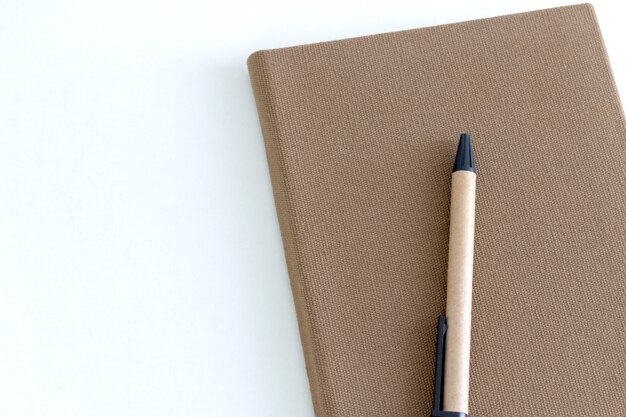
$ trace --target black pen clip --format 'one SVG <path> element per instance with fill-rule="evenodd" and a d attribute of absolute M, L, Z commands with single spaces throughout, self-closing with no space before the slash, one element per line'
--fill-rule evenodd
<path fill-rule="evenodd" d="M 445 342 L 447 327 L 445 315 L 440 315 L 438 321 L 438 328 L 436 354 L 435 384 L 434 391 L 434 403 L 431 417 L 469 417 L 465 412 L 445 411 L 442 410 L 443 394 L 443 378 L 445 355 Z"/>

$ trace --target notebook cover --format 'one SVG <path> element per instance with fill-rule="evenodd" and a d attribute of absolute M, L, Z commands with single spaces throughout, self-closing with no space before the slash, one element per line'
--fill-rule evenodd
<path fill-rule="evenodd" d="M 578 5 L 454 24 L 259 52 L 250 55 L 248 65 L 264 138 L 316 417 L 429 416 L 432 403 L 437 315 L 444 312 L 451 167 L 459 132 L 472 133 L 478 167 L 470 401 L 470 416 L 617 416 L 626 414 L 626 138 L 624 117 L 592 6 Z"/>

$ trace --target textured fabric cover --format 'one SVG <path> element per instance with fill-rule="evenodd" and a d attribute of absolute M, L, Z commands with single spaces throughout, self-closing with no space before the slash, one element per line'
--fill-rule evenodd
<path fill-rule="evenodd" d="M 626 416 L 626 132 L 623 114 L 592 6 L 579 5 L 455 24 L 256 52 L 247 60 L 264 138 L 316 414 L 320 417 L 412 417 L 429 415 L 432 402 L 437 315 L 444 311 L 451 168 L 460 131 L 472 133 L 478 169 L 470 403 L 470 416 Z"/>

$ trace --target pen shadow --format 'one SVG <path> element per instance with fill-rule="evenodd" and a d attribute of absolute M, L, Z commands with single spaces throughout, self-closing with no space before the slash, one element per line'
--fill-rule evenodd
<path fill-rule="evenodd" d="M 410 349 L 413 367 L 409 377 L 414 381 L 422 381 L 421 386 L 429 388 L 406 394 L 408 405 L 415 407 L 417 413 L 429 412 L 433 404 L 438 316 L 445 313 L 445 301 L 450 199 L 450 183 L 439 179 L 449 179 L 454 157 L 454 148 L 450 146 L 451 142 L 439 138 L 454 137 L 442 132 L 427 132 L 432 138 L 425 137 L 413 145 L 411 152 L 411 166 L 415 167 L 409 174 L 407 192 L 414 196 L 411 214 L 422 214 L 428 218 L 414 219 L 410 226 L 409 236 L 404 245 L 409 253 L 405 255 L 411 262 L 410 273 L 412 277 L 409 281 L 414 283 L 410 297 L 418 308 L 408 323 L 408 328 L 402 342 Z M 430 172 L 428 180 L 423 180 L 424 172 Z M 415 242 L 429 242 L 425 246 Z M 409 387 L 413 386 L 409 380 L 405 385 Z"/>

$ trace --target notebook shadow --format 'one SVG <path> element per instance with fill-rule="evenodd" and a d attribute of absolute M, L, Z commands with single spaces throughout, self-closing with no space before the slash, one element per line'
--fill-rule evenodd
<path fill-rule="evenodd" d="M 293 301 L 286 266 L 270 180 L 264 145 L 245 60 L 217 63 L 208 70 L 212 84 L 210 101 L 220 105 L 210 109 L 212 131 L 209 138 L 211 152 L 209 169 L 213 182 L 219 184 L 211 198 L 215 211 L 221 215 L 214 219 L 213 229 L 217 239 L 224 243 L 223 253 L 228 255 L 235 264 L 222 268 L 211 278 L 220 281 L 216 288 L 222 288 L 224 297 L 216 297 L 221 305 L 213 308 L 213 314 L 228 314 L 241 345 L 239 355 L 246 354 L 251 389 L 255 390 L 253 398 L 260 398 L 270 414 L 313 416 L 311 401 Z M 222 341 L 224 350 L 232 349 L 232 341 Z"/>

